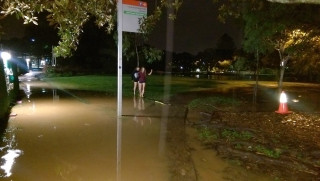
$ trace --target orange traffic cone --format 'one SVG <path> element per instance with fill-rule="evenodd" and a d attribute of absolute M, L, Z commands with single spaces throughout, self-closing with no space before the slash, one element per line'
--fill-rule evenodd
<path fill-rule="evenodd" d="M 288 114 L 292 112 L 288 110 L 287 102 L 287 98 L 285 93 L 284 92 L 283 90 L 282 93 L 280 95 L 280 102 L 278 111 L 274 111 L 280 114 Z"/>

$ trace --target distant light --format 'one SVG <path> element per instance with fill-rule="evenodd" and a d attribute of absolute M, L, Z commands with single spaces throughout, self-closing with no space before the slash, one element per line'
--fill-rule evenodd
<path fill-rule="evenodd" d="M 35 39 L 33 38 L 30 40 L 33 42 L 35 42 Z"/>
<path fill-rule="evenodd" d="M 287 103 L 287 97 L 285 93 L 283 91 L 280 95 L 280 103 Z"/>
<path fill-rule="evenodd" d="M 183 66 L 180 66 L 181 71 L 183 68 Z"/>
<path fill-rule="evenodd" d="M 198 68 L 197 67 L 196 72 L 200 72 L 200 69 Z"/>
<path fill-rule="evenodd" d="M 291 100 L 296 103 L 299 102 L 299 101 L 300 100 L 296 99 Z"/>
<path fill-rule="evenodd" d="M 29 70 L 30 67 L 29 66 L 30 58 L 26 58 L 27 66 Z"/>
<path fill-rule="evenodd" d="M 11 54 L 7 52 L 1 52 L 1 58 L 5 61 L 9 61 L 7 60 L 11 59 Z"/>

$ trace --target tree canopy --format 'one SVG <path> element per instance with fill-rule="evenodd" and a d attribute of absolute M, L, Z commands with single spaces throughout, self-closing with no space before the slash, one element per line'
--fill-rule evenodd
<path fill-rule="evenodd" d="M 117 1 L 115 0 L 72 0 L 53 0 L 55 1 L 39 0 L 26 1 L 24 0 L 1 0 L 1 14 L 4 16 L 15 14 L 19 18 L 23 18 L 25 24 L 30 23 L 37 24 L 38 19 L 37 15 L 42 12 L 48 12 L 47 19 L 51 25 L 55 26 L 58 30 L 58 34 L 60 38 L 58 45 L 55 49 L 56 54 L 64 57 L 70 55 L 71 51 L 77 48 L 79 41 L 79 35 L 82 33 L 84 24 L 92 18 L 94 18 L 97 26 L 105 29 L 109 33 L 113 31 L 116 23 L 116 15 Z M 155 7 L 149 16 L 145 18 L 141 25 L 141 31 L 145 33 L 152 31 L 156 24 L 156 23 L 160 18 L 165 8 L 171 8 L 175 11 L 169 15 L 171 19 L 175 19 L 175 14 L 181 5 L 182 0 L 161 0 L 159 3 L 155 2 Z"/>
<path fill-rule="evenodd" d="M 305 52 L 306 48 L 304 47 L 312 47 L 319 46 L 317 42 L 320 32 L 318 26 L 319 22 L 318 15 L 320 5 L 300 4 L 286 4 L 272 3 L 262 0 L 251 0 L 251 2 L 239 0 L 231 0 L 223 2 L 220 8 L 220 18 L 223 22 L 229 17 L 237 18 L 243 25 L 244 36 L 243 47 L 246 52 L 254 53 L 258 50 L 261 54 L 269 54 L 276 50 L 284 54 L 293 56 L 293 54 L 297 55 Z"/>

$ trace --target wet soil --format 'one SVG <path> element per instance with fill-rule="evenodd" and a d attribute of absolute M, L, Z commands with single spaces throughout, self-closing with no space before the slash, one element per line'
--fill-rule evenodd
<path fill-rule="evenodd" d="M 290 97 L 289 109 L 294 112 L 286 115 L 279 115 L 274 112 L 278 106 L 275 88 L 266 87 L 259 89 L 257 101 L 252 105 L 252 87 L 238 88 L 230 88 L 222 90 L 211 90 L 191 92 L 178 95 L 172 98 L 169 105 L 163 105 L 160 109 L 158 103 L 146 99 L 142 106 L 134 107 L 143 102 L 134 99 L 126 102 L 124 106 L 126 128 L 133 128 L 129 132 L 140 135 L 134 143 L 138 143 L 150 137 L 150 129 L 160 130 L 152 141 L 145 143 L 139 152 L 141 157 L 145 157 L 145 150 L 150 150 L 150 143 L 155 143 L 155 154 L 167 154 L 169 164 L 170 180 L 177 181 L 238 180 L 319 180 L 320 156 L 320 135 L 319 92 L 316 87 L 291 87 L 287 89 Z M 109 124 L 114 121 L 115 117 L 109 118 L 109 114 L 115 115 L 115 99 L 107 100 L 108 104 L 100 103 L 105 94 L 81 91 L 67 91 L 57 97 L 56 92 L 52 91 L 52 106 L 64 101 L 77 100 L 77 106 L 62 107 L 62 110 L 72 110 L 72 107 L 83 107 L 83 115 L 88 109 L 92 110 L 92 119 L 84 119 L 89 115 L 79 117 L 79 124 L 68 125 L 72 128 L 96 137 L 86 137 L 88 142 L 97 139 L 97 134 L 93 134 L 98 128 L 103 138 L 114 137 L 115 125 L 112 124 L 113 131 L 107 129 Z M 46 120 L 49 124 L 42 122 L 42 127 L 33 127 L 39 123 L 32 123 L 31 114 L 25 113 L 26 118 L 21 120 L 20 115 L 12 122 L 25 130 L 32 130 L 32 134 L 28 132 L 29 138 L 22 135 L 23 130 L 19 130 L 17 138 L 29 140 L 22 144 L 30 145 L 30 135 L 39 140 L 43 140 L 47 137 L 40 131 L 45 128 L 53 132 L 59 131 L 60 127 L 51 119 L 53 113 L 48 113 L 39 120 Z M 189 102 L 197 97 L 226 96 L 242 101 L 240 105 L 231 105 L 227 107 L 213 107 L 212 111 L 206 112 L 195 109 L 186 109 Z M 61 168 L 59 166 L 59 177 L 68 175 L 71 170 L 77 176 L 81 171 L 70 166 L 71 160 Z M 138 178 L 145 174 L 144 170 L 150 170 L 150 165 L 157 164 L 148 162 L 144 166 Z M 102 149 L 101 153 L 111 153 L 108 145 L 97 149 Z M 126 143 L 131 144 L 134 135 L 130 134 Z M 115 171 L 115 162 L 108 168 L 102 169 Z M 45 97 L 38 96 L 37 108 Z M 156 129 L 152 126 L 149 117 L 157 124 Z M 47 159 L 47 153 L 43 152 L 43 164 Z M 35 108 L 31 103 L 25 103 L 25 107 Z M 80 150 L 85 150 L 85 146 L 78 142 Z M 165 180 L 169 177 L 165 173 L 164 178 L 156 177 L 160 180 Z M 64 158 L 65 152 L 61 151 L 59 158 Z M 128 164 L 135 163 L 131 161 L 135 157 L 131 155 Z M 26 163 L 30 163 L 31 157 L 25 157 Z M 53 160 L 56 164 L 61 166 L 62 161 Z M 69 124 L 62 122 L 57 122 L 63 127 Z M 131 154 L 133 146 L 128 146 L 128 150 Z M 115 156 L 116 150 L 112 149 L 112 155 Z M 103 180 L 106 176 L 97 174 Z M 56 136 L 52 136 L 50 140 L 56 140 Z M 64 130 L 58 135 L 68 133 Z M 64 112 L 72 117 L 72 113 Z M 28 150 L 24 150 L 24 154 L 28 154 Z M 113 180 L 117 176 L 112 175 Z M 90 99 L 86 97 L 90 94 Z M 296 105 L 295 101 L 300 101 Z M 149 160 L 153 160 L 151 155 Z M 105 121 L 107 117 L 109 121 Z"/>
<path fill-rule="evenodd" d="M 236 106 L 220 107 L 209 112 L 204 112 L 201 110 L 193 110 L 189 109 L 186 113 L 185 125 L 183 127 L 184 130 L 193 130 L 186 132 L 184 143 L 189 143 L 183 146 L 187 152 L 183 157 L 179 153 L 175 154 L 177 160 L 185 160 L 185 163 L 193 164 L 196 175 L 194 180 L 209 180 L 212 175 L 203 173 L 203 168 L 196 163 L 203 158 L 197 158 L 197 154 L 207 150 L 213 150 L 209 154 L 215 153 L 221 158 L 234 163 L 224 168 L 230 171 L 233 166 L 240 166 L 251 173 L 255 173 L 259 176 L 248 176 L 243 170 L 229 178 L 223 177 L 219 180 L 240 180 L 246 178 L 249 180 L 264 180 L 261 178 L 270 177 L 265 180 L 320 180 L 320 116 L 318 104 L 319 102 L 319 91 L 311 86 L 306 88 L 296 87 L 287 88 L 290 96 L 289 102 L 290 114 L 279 114 L 275 113 L 278 105 L 277 101 L 273 96 L 277 94 L 274 88 L 263 88 L 258 91 L 259 96 L 254 105 L 251 101 L 252 93 L 248 88 L 225 91 L 225 92 L 206 91 L 189 93 L 179 95 L 173 98 L 171 102 L 174 102 L 182 107 L 195 98 L 211 96 L 228 96 L 243 100 L 241 104 Z M 206 166 L 213 164 L 217 164 L 216 160 L 210 163 L 210 159 L 204 159 Z M 168 127 L 176 130 L 176 126 Z M 195 141 L 201 145 L 195 146 Z M 182 158 L 189 154 L 189 158 Z M 175 133 L 181 135 L 181 132 Z"/>

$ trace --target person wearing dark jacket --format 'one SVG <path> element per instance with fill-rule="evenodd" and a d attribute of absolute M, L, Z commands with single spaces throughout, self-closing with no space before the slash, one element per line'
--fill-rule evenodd
<path fill-rule="evenodd" d="M 131 77 L 134 84 L 133 85 L 133 91 L 134 95 L 135 95 L 137 87 L 138 87 L 139 76 L 139 72 L 140 68 L 138 67 L 136 67 L 134 71 L 132 73 Z"/>

